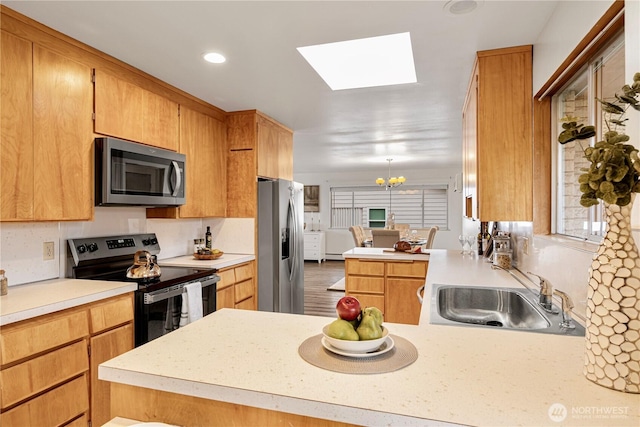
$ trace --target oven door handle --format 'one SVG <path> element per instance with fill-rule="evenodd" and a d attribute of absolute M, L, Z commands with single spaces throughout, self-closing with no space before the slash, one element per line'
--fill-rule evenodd
<path fill-rule="evenodd" d="M 167 288 L 161 289 L 147 293 L 144 293 L 144 304 L 147 305 L 174 297 L 180 295 L 184 292 L 184 288 L 187 284 L 179 284 Z M 217 276 L 214 278 L 201 281 L 202 288 L 210 286 L 218 282 L 220 278 Z"/>

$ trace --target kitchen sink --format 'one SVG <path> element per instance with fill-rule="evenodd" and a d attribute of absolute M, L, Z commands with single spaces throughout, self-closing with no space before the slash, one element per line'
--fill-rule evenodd
<path fill-rule="evenodd" d="M 574 329 L 565 328 L 560 325 L 562 321 L 562 314 L 548 313 L 537 305 L 537 295 L 528 289 L 455 285 L 435 285 L 432 289 L 430 324 L 438 324 L 494 328 L 545 333 L 580 336 L 584 336 L 584 328 L 576 322 Z"/>

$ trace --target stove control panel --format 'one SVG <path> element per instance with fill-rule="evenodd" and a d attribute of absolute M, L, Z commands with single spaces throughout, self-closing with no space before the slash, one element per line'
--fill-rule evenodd
<path fill-rule="evenodd" d="M 135 247 L 135 242 L 133 238 L 126 238 L 124 239 L 123 239 L 106 240 L 107 247 L 110 249 L 124 248 L 129 247 Z"/>
<path fill-rule="evenodd" d="M 160 248 L 157 237 L 154 233 L 88 238 L 68 239 L 68 258 L 72 266 L 86 265 L 98 263 L 104 260 L 112 260 L 117 259 L 132 260 L 136 251 L 143 250 L 150 252 L 152 255 L 156 255 L 160 252 Z"/>

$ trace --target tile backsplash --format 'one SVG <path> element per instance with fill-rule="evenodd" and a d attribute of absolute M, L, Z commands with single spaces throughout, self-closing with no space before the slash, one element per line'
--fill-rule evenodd
<path fill-rule="evenodd" d="M 152 232 L 157 234 L 162 249 L 157 258 L 164 259 L 189 254 L 193 249 L 193 238 L 204 238 L 207 225 L 211 227 L 214 247 L 220 248 L 223 252 L 250 254 L 254 254 L 254 220 L 250 218 L 215 218 L 168 220 L 146 218 L 145 208 L 111 207 L 95 207 L 94 221 L 66 222 L 0 223 L 0 268 L 5 270 L 11 286 L 67 276 L 67 239 L 72 238 Z M 43 260 L 43 242 L 55 242 L 54 260 Z"/>

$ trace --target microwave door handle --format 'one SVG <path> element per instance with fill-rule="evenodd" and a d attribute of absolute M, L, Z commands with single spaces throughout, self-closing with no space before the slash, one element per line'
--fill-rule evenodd
<path fill-rule="evenodd" d="M 176 198 L 182 185 L 182 172 L 179 167 L 179 164 L 175 161 L 171 161 L 172 167 L 172 172 L 175 177 L 175 184 L 172 196 Z"/>

